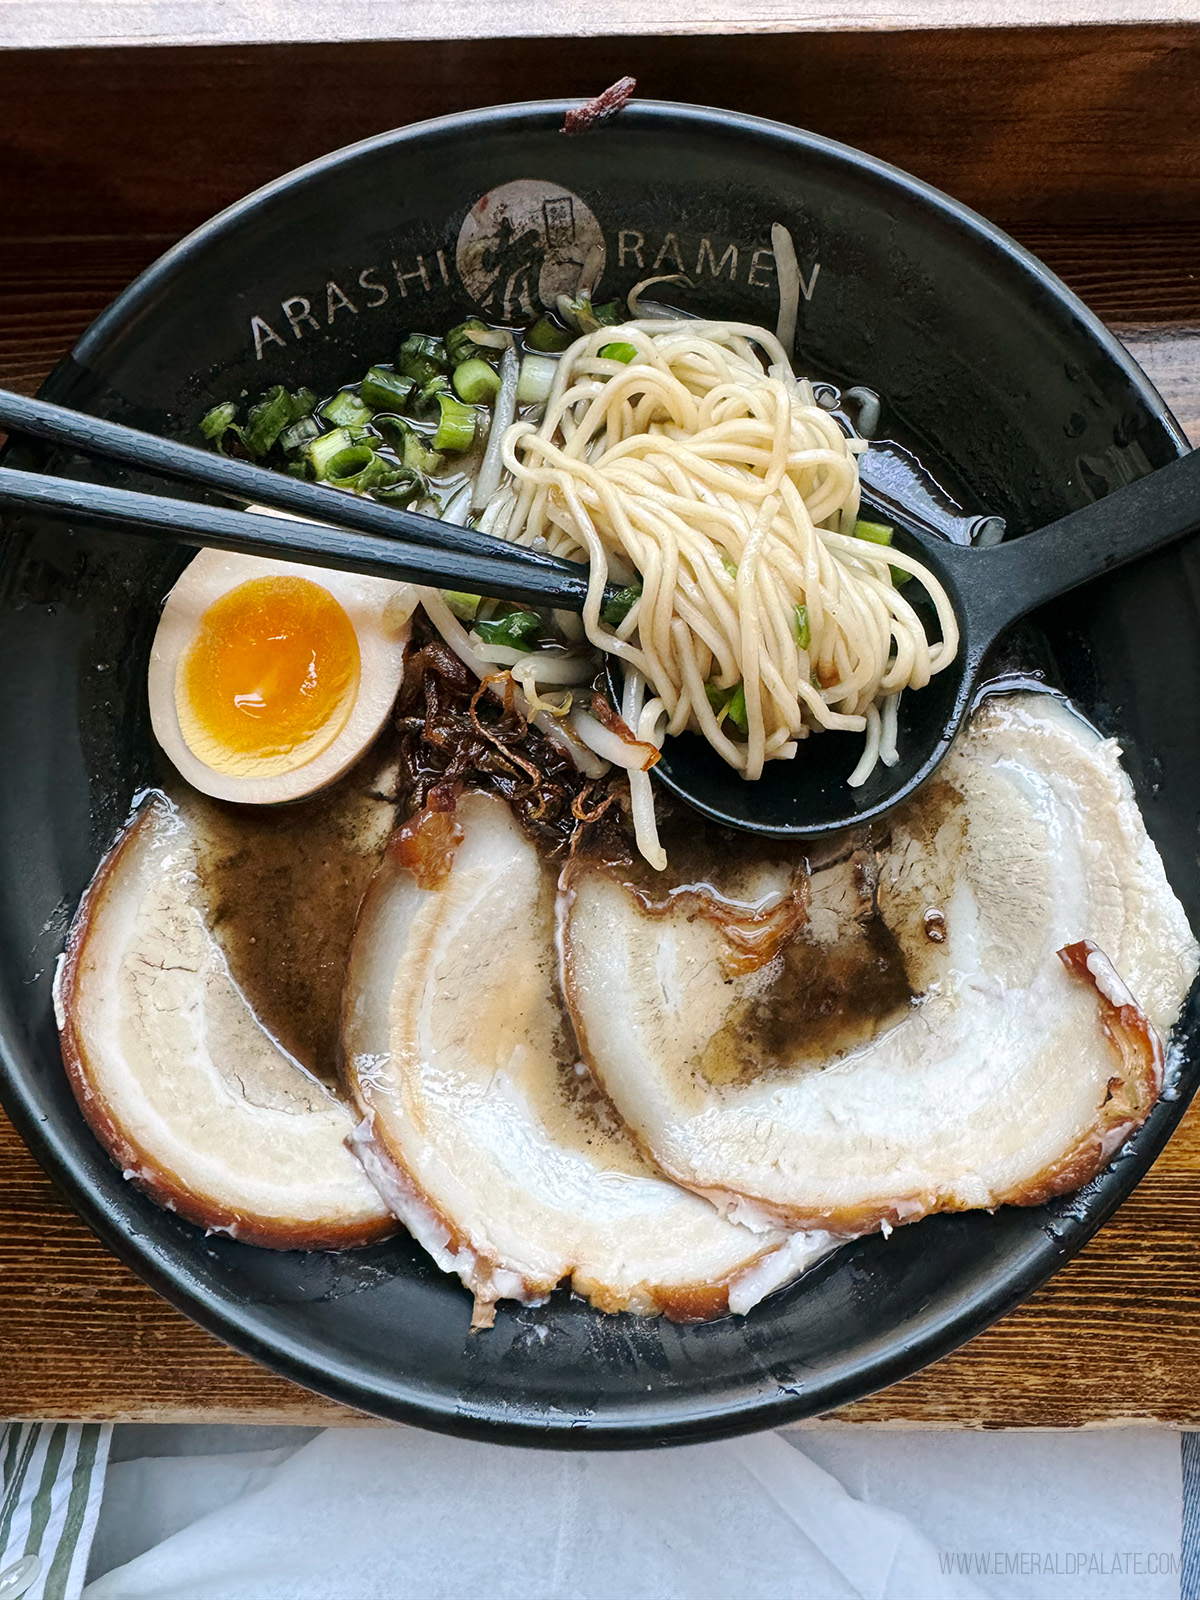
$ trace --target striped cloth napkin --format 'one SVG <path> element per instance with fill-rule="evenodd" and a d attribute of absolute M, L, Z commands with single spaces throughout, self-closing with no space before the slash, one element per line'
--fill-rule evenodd
<path fill-rule="evenodd" d="M 111 1432 L 111 1424 L 9 1423 L 0 1426 L 0 1600 L 77 1600 L 82 1588 L 105 1480 Z"/>

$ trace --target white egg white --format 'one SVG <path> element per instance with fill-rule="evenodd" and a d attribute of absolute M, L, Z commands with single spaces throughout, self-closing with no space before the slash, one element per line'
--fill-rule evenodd
<path fill-rule="evenodd" d="M 410 585 L 287 561 L 205 549 L 200 551 L 182 574 L 167 599 L 154 640 L 148 674 L 148 696 L 154 735 L 177 770 L 194 788 L 215 798 L 249 804 L 273 804 L 297 800 L 330 784 L 347 771 L 378 735 L 391 709 L 402 680 L 404 651 L 418 594 Z M 224 594 L 247 581 L 267 577 L 298 577 L 322 586 L 345 609 L 357 636 L 361 665 L 359 686 L 350 714 L 337 736 L 310 760 L 288 773 L 265 775 L 240 775 L 217 771 L 196 756 L 183 735 L 176 707 L 176 677 L 180 662 L 194 639 L 207 610 Z"/>

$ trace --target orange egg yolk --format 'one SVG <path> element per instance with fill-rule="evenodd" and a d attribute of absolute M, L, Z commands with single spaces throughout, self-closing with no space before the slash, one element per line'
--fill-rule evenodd
<path fill-rule="evenodd" d="M 358 692 L 361 662 L 357 635 L 347 612 L 328 590 L 305 578 L 271 576 L 249 580 L 226 592 L 206 610 L 176 672 L 175 701 L 181 732 L 193 754 L 212 769 L 235 775 L 271 776 L 295 771 L 326 749 L 345 726 Z"/>

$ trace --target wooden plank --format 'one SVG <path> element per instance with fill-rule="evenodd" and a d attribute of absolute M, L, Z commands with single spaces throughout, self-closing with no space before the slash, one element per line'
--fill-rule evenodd
<path fill-rule="evenodd" d="M 92 1420 L 247 1420 L 326 1421 L 351 1414 L 311 1395 L 229 1350 L 160 1300 L 110 1254 L 74 1215 L 0 1113 L 0 1416 L 8 1418 L 86 1418 Z"/>
<path fill-rule="evenodd" d="M 1193 443 L 1200 443 L 1200 318 L 1190 323 L 1176 325 L 1116 324 L 1114 329 L 1169 404 L 1177 419 Z"/>
<path fill-rule="evenodd" d="M 1196 222 L 1200 179 L 1200 142 L 1192 134 L 1200 65 L 1200 25 L 1168 27 L 1096 27 L 684 38 L 593 38 L 584 50 L 546 39 L 395 44 L 0 52 L 0 238 L 184 233 L 239 196 L 310 158 L 391 127 L 458 110 L 545 96 L 585 97 L 629 71 L 645 97 L 722 106 L 804 126 L 852 144 L 916 174 L 996 219 L 1026 224 Z"/>
<path fill-rule="evenodd" d="M 1097 1239 L 1027 1303 L 968 1345 L 922 1373 L 835 1415 L 838 1422 L 872 1422 L 895 1426 L 1058 1427 L 1144 1422 L 1200 1427 L 1200 1279 L 1195 1242 L 1200 1222 L 1200 1111 L 1198 1106 L 1189 1115 L 1155 1168 Z M 232 1352 L 170 1308 L 104 1249 L 78 1221 L 0 1116 L 0 1416 L 105 1420 L 345 1423 L 363 1420 L 357 1414 L 324 1401 Z"/>
<path fill-rule="evenodd" d="M 1044 0 L 895 0 L 849 9 L 839 0 L 645 0 L 572 0 L 549 11 L 544 0 L 479 0 L 436 7 L 419 0 L 342 0 L 338 7 L 281 6 L 269 0 L 246 0 L 238 6 L 212 5 L 202 0 L 0 0 L 0 49 L 90 46 L 243 44 L 286 41 L 484 39 L 545 36 L 590 39 L 598 35 L 767 34 L 789 32 L 914 30 L 969 26 L 976 29 L 1041 26 L 1047 17 Z M 1060 25 L 1170 23 L 1200 15 L 1192 0 L 1058 0 L 1054 21 Z"/>
<path fill-rule="evenodd" d="M 1200 1107 L 1193 1110 L 1155 1168 L 1108 1228 L 1044 1290 L 968 1347 L 902 1384 L 837 1414 L 837 1419 L 903 1426 L 1069 1426 L 1137 1420 L 1200 1427 L 1200 1270 L 1194 1245 L 1200 1221 Z M 364 1420 L 271 1374 L 227 1349 L 164 1303 L 103 1248 L 71 1211 L 0 1116 L 0 1416 L 166 1421 L 351 1422 Z M 1195 438 L 1200 439 L 1200 281 L 1196 228 L 1115 229 L 1032 229 L 1025 236 L 1093 305 L 1125 320 L 1120 332 Z M 0 249 L 0 384 L 31 390 L 92 317 L 167 241 L 144 238 L 8 243 Z M 1155 307 L 1173 308 L 1184 321 L 1150 323 Z"/>

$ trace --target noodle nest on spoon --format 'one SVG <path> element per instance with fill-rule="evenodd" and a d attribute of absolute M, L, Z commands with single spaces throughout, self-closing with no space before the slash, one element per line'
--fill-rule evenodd
<path fill-rule="evenodd" d="M 865 447 L 816 404 L 809 382 L 795 379 L 779 340 L 761 328 L 736 322 L 646 319 L 597 330 L 576 341 L 561 357 L 542 420 L 517 422 L 504 435 L 503 454 L 516 494 L 497 534 L 590 563 L 590 591 L 582 619 L 591 644 L 621 658 L 626 671 L 622 715 L 639 742 L 660 747 L 665 735 L 699 732 L 722 758 L 749 780 L 760 777 L 768 760 L 791 759 L 810 732 L 836 729 L 865 735 L 864 753 L 849 782 L 861 784 L 879 761 L 894 763 L 897 700 L 904 689 L 919 689 L 954 660 L 958 646 L 957 622 L 944 588 L 919 560 L 855 534 L 860 499 L 856 453 Z M 639 839 L 649 860 L 660 859 L 646 774 L 639 762 L 631 771 Z M 617 626 L 603 618 L 604 590 L 610 579 L 640 582 L 640 594 Z M 921 616 L 899 585 L 916 577 L 932 602 L 941 638 L 930 642 Z"/>

